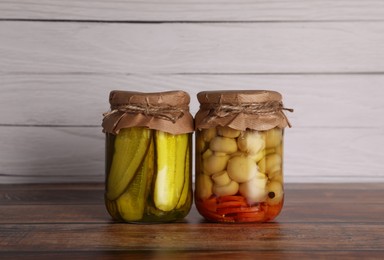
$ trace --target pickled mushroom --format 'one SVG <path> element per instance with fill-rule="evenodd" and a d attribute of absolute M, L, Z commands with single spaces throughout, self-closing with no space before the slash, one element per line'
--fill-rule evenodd
<path fill-rule="evenodd" d="M 271 181 L 267 186 L 267 203 L 270 205 L 274 205 L 278 204 L 282 201 L 283 197 L 283 188 L 281 183 L 276 181 Z"/>
<path fill-rule="evenodd" d="M 209 146 L 212 151 L 225 153 L 229 154 L 233 153 L 237 151 L 237 144 L 235 139 L 231 138 L 216 136 L 218 137 L 213 138 L 210 143 L 210 146 Z"/>
<path fill-rule="evenodd" d="M 257 173 L 257 166 L 255 162 L 250 157 L 246 156 L 236 156 L 229 159 L 227 167 L 227 171 L 230 178 L 235 181 L 239 183 L 247 182 L 248 181 L 254 177 Z"/>
<path fill-rule="evenodd" d="M 231 180 L 227 172 L 226 171 L 223 171 L 216 173 L 211 176 L 211 177 L 213 181 L 216 185 L 223 186 L 228 185 L 231 181 Z"/>
<path fill-rule="evenodd" d="M 239 192 L 242 196 L 246 197 L 247 201 L 250 203 L 262 202 L 266 200 L 267 192 L 266 185 L 268 180 L 265 175 L 260 173 L 249 181 L 244 183 L 241 183 L 239 187 Z"/>
<path fill-rule="evenodd" d="M 196 182 L 196 192 L 197 196 L 201 199 L 206 199 L 208 198 L 212 195 L 212 191 L 213 183 L 210 177 L 204 174 L 201 174 L 197 177 Z"/>
<path fill-rule="evenodd" d="M 234 195 L 238 192 L 239 188 L 239 184 L 237 182 L 233 181 L 232 180 L 229 184 L 224 186 L 214 185 L 213 186 L 212 190 L 215 195 L 220 196 L 225 196 Z"/>
<path fill-rule="evenodd" d="M 204 172 L 210 175 L 225 170 L 227 166 L 227 164 L 229 157 L 228 155 L 224 156 L 218 156 L 213 154 L 213 155 L 210 156 L 204 159 L 203 160 L 203 168 Z"/>
<path fill-rule="evenodd" d="M 249 154 L 253 154 L 254 155 L 261 151 L 265 147 L 265 143 L 262 136 L 258 132 L 254 131 L 247 131 L 241 135 L 237 140 L 237 144 L 240 150 Z"/>
<path fill-rule="evenodd" d="M 202 130 L 202 135 L 205 142 L 210 142 L 216 135 L 216 128 L 208 128 L 210 129 L 206 129 Z"/>
<path fill-rule="evenodd" d="M 265 132 L 265 136 L 266 148 L 272 148 L 276 147 L 280 144 L 282 143 L 282 131 L 284 130 L 277 128 L 273 128 L 275 129 L 271 129 Z"/>
<path fill-rule="evenodd" d="M 240 135 L 241 131 L 239 130 L 234 129 L 227 126 L 219 126 L 218 125 L 217 130 L 218 135 L 225 137 L 232 138 L 236 138 Z"/>

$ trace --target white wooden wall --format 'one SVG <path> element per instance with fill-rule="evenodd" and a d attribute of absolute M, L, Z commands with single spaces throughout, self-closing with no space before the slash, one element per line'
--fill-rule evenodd
<path fill-rule="evenodd" d="M 384 182 L 384 1 L 380 0 L 272 0 L 268 1 L 254 0 L 229 1 L 225 0 L 193 0 L 165 1 L 101 0 L 96 1 L 76 0 L 0 0 L 0 183 L 77 182 L 104 181 L 104 138 L 100 126 L 103 112 L 108 110 L 108 94 L 111 89 L 120 89 L 152 92 L 179 89 L 188 91 L 192 98 L 191 108 L 193 115 L 199 109 L 195 96 L 198 91 L 228 89 L 271 89 L 283 93 L 285 106 L 294 108 L 295 112 L 288 115 L 294 128 L 286 130 L 285 172 L 286 182 Z"/>

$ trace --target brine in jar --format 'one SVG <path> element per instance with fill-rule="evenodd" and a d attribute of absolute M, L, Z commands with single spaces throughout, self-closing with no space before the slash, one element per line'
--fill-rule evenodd
<path fill-rule="evenodd" d="M 284 197 L 283 168 L 283 129 L 276 128 L 265 131 L 248 130 L 244 131 L 237 130 L 226 127 L 218 127 L 197 131 L 196 135 L 197 145 L 196 159 L 197 161 L 195 203 L 200 214 L 210 221 L 227 222 L 261 222 L 273 220 L 280 212 L 283 206 Z"/>
<path fill-rule="evenodd" d="M 189 213 L 193 201 L 192 186 L 192 145 L 193 119 L 188 110 L 189 95 L 181 91 L 154 93 L 143 93 L 123 91 L 112 91 L 110 95 L 111 111 L 105 114 L 103 125 L 106 136 L 106 154 L 105 205 L 108 212 L 115 221 L 139 223 L 143 222 L 148 223 L 167 222 L 181 220 Z"/>
<path fill-rule="evenodd" d="M 195 118 L 196 128 L 196 161 L 195 184 L 195 200 L 196 208 L 203 217 L 212 222 L 264 222 L 274 220 L 283 208 L 284 198 L 283 155 L 284 127 L 290 125 L 281 110 L 287 110 L 282 106 L 280 93 L 271 91 L 213 91 L 198 93 L 200 109 Z"/>

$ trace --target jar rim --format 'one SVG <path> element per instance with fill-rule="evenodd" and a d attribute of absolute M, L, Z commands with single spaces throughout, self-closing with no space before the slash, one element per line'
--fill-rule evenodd
<path fill-rule="evenodd" d="M 146 127 L 152 129 L 159 130 L 173 134 L 180 134 L 193 132 L 194 128 L 193 118 L 189 110 L 190 95 L 184 91 L 176 91 L 154 92 L 149 93 L 119 90 L 114 90 L 110 92 L 109 99 L 111 110 L 103 114 L 104 116 L 102 124 L 104 132 L 116 134 L 123 128 L 136 127 Z"/>
<path fill-rule="evenodd" d="M 112 108 L 123 105 L 130 104 L 149 104 L 154 106 L 159 105 L 179 106 L 180 105 L 189 105 L 190 101 L 190 97 L 188 93 L 184 91 L 179 90 L 159 92 L 139 92 L 135 91 L 115 90 L 111 90 L 109 97 L 109 102 Z"/>
<path fill-rule="evenodd" d="M 256 103 L 275 101 L 279 102 L 282 100 L 282 96 L 279 92 L 270 90 L 228 90 L 224 91 L 202 91 L 197 94 L 198 101 L 202 104 L 210 103 L 233 104 Z"/>
<path fill-rule="evenodd" d="M 243 130 L 250 129 L 262 131 L 271 129 L 275 127 L 283 128 L 287 126 L 291 126 L 286 116 L 283 111 L 288 111 L 293 112 L 293 109 L 285 108 L 282 102 L 282 95 L 278 92 L 270 90 L 229 90 L 225 91 L 205 91 L 197 93 L 197 97 L 200 103 L 200 108 L 195 117 L 195 129 L 205 129 L 218 126 L 227 126 L 239 130 Z"/>

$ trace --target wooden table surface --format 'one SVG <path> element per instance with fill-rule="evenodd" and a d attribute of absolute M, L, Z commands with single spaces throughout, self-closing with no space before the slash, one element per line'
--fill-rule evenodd
<path fill-rule="evenodd" d="M 384 259 L 384 183 L 377 184 L 285 184 L 286 196 L 285 205 L 281 214 L 274 223 L 248 224 L 218 224 L 205 222 L 193 207 L 186 220 L 177 223 L 161 224 L 131 224 L 113 223 L 105 210 L 103 202 L 103 184 L 76 184 L 0 185 L 0 259 L 114 259 L 122 257 L 129 259 L 170 259 L 175 258 L 192 259 L 200 258 L 233 259 L 279 258 L 286 259 L 292 258 L 361 259 Z"/>

